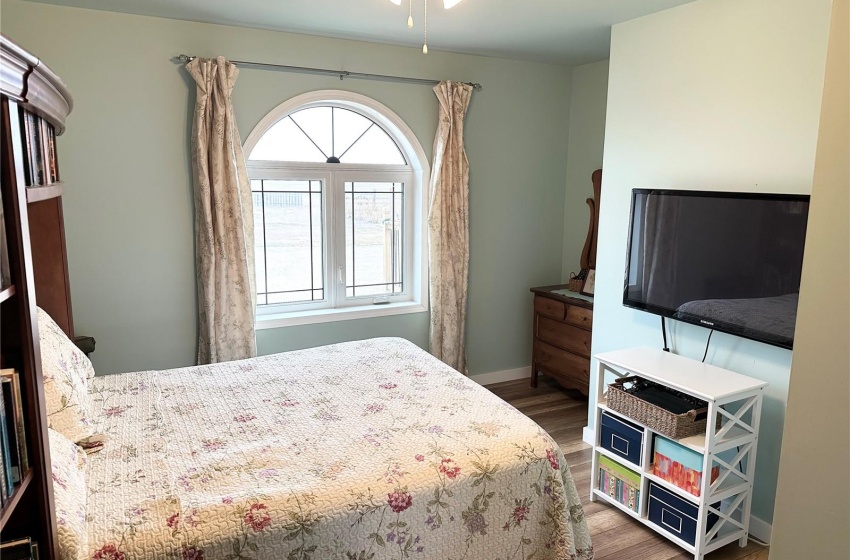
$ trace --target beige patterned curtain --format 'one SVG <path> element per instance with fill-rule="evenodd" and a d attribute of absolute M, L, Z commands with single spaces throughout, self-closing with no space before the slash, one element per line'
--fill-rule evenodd
<path fill-rule="evenodd" d="M 434 89 L 439 102 L 439 122 L 434 144 L 429 213 L 430 285 L 431 318 L 430 323 L 430 350 L 433 355 L 462 373 L 466 373 L 465 328 L 466 321 L 469 253 L 468 210 L 468 163 L 463 144 L 463 125 L 473 88 L 465 84 L 453 82 L 441 82 Z"/>
<path fill-rule="evenodd" d="M 232 89 L 238 74 L 238 68 L 222 57 L 215 59 L 196 59 L 187 64 L 187 69 L 198 85 L 192 137 L 192 160 L 194 175 L 197 286 L 198 302 L 198 363 L 203 364 L 248 358 L 257 355 L 254 324 L 256 300 L 254 272 L 252 196 L 231 99 Z"/>

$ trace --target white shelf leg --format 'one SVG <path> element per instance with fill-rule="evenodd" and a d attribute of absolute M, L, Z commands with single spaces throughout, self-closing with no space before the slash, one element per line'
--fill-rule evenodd
<path fill-rule="evenodd" d="M 644 428 L 643 443 L 641 451 L 641 477 L 640 494 L 641 498 L 638 504 L 638 511 L 640 516 L 644 517 L 648 516 L 647 508 L 643 505 L 648 503 L 648 480 L 644 473 L 652 473 L 651 465 L 653 457 L 652 453 L 654 433 L 647 428 Z"/>
<path fill-rule="evenodd" d="M 590 490 L 590 501 L 595 503 L 598 499 L 593 490 L 598 487 L 598 472 L 599 468 L 598 463 L 598 454 L 595 449 L 599 446 L 599 432 L 600 434 L 599 426 L 601 419 L 601 410 L 597 406 L 594 415 L 595 416 L 596 428 L 594 432 L 594 446 L 592 460 Z"/>
<path fill-rule="evenodd" d="M 705 449 L 703 455 L 703 473 L 700 486 L 700 498 L 697 529 L 695 543 L 695 560 L 703 560 L 706 543 L 705 540 L 707 529 L 708 506 L 707 502 L 710 493 L 711 479 L 711 469 L 713 465 L 714 449 L 716 438 L 715 429 L 716 425 L 717 405 L 715 401 L 709 400 L 708 405 L 706 429 Z"/>
<path fill-rule="evenodd" d="M 598 457 L 595 451 L 595 447 L 599 446 L 600 438 L 601 409 L 597 405 L 603 400 L 604 394 L 604 366 L 601 362 L 597 361 L 596 368 L 596 401 L 594 405 L 595 412 L 594 441 L 594 449 L 592 459 L 590 493 L 590 502 L 596 502 L 598 498 L 593 490 L 598 487 Z"/>
<path fill-rule="evenodd" d="M 754 481 L 756 458 L 758 443 L 758 436 L 760 427 L 761 411 L 763 395 L 763 389 L 760 389 L 752 409 L 752 425 L 755 438 L 751 449 L 747 456 L 747 463 L 745 473 L 748 479 Z M 743 503 L 742 522 L 744 526 L 744 533 L 738 542 L 740 547 L 747 547 L 751 512 L 751 506 L 753 491 L 752 484 Z"/>

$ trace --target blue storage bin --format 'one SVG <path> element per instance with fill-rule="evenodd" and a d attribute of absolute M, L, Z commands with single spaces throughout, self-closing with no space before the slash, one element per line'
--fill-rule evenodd
<path fill-rule="evenodd" d="M 648 494 L 648 519 L 667 532 L 690 544 L 695 545 L 696 535 L 698 524 L 698 506 L 677 496 L 654 482 L 650 482 Z M 714 514 L 709 514 L 707 520 L 707 530 L 711 529 L 718 520 L 718 516 Z M 719 507 L 718 503 L 713 507 Z"/>
<path fill-rule="evenodd" d="M 644 428 L 603 411 L 601 415 L 600 442 L 601 447 L 637 466 L 641 465 Z"/>

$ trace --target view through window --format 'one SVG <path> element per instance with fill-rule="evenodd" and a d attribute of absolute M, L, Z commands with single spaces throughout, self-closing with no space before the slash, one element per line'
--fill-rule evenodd
<path fill-rule="evenodd" d="M 342 307 L 410 300 L 414 234 L 410 227 L 414 221 L 409 196 L 414 190 L 415 173 L 397 142 L 377 121 L 349 108 L 327 104 L 295 110 L 271 125 L 256 142 L 248 158 L 255 223 L 255 253 L 258 306 L 282 311 Z"/>

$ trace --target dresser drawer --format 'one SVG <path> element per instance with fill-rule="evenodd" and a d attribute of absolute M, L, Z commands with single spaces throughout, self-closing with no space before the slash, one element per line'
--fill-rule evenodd
<path fill-rule="evenodd" d="M 566 310 L 566 315 L 565 322 L 590 330 L 592 327 L 593 310 L 570 305 Z"/>
<path fill-rule="evenodd" d="M 591 332 L 574 326 L 562 323 L 539 315 L 537 322 L 536 329 L 536 337 L 545 342 L 578 354 L 587 358 L 590 358 L 591 338 Z"/>
<path fill-rule="evenodd" d="M 538 367 L 550 372 L 558 373 L 582 382 L 584 384 L 588 383 L 589 377 L 589 359 L 580 356 L 537 340 L 534 343 L 534 352 L 533 361 Z"/>
<path fill-rule="evenodd" d="M 563 320 L 565 316 L 565 303 L 544 297 L 536 296 L 534 302 L 534 309 L 536 313 L 559 320 Z"/>

